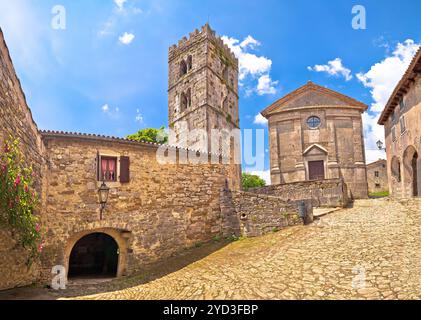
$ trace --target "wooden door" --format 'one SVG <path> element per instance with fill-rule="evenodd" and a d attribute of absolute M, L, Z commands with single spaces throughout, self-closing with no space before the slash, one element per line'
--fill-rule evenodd
<path fill-rule="evenodd" d="M 324 161 L 310 161 L 308 162 L 309 172 L 309 180 L 324 180 L 325 178 Z"/>

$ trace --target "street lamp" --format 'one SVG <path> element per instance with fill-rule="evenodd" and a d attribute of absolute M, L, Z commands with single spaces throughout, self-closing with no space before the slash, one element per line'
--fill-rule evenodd
<path fill-rule="evenodd" d="M 103 216 L 103 211 L 105 208 L 106 204 L 108 200 L 109 192 L 110 188 L 106 185 L 104 181 L 103 181 L 101 186 L 98 191 L 100 204 L 100 220 L 102 220 Z"/>
<path fill-rule="evenodd" d="M 383 151 L 387 150 L 382 146 L 384 145 L 382 141 L 380 140 L 378 141 L 376 142 L 378 143 L 376 143 L 379 150 Z"/>

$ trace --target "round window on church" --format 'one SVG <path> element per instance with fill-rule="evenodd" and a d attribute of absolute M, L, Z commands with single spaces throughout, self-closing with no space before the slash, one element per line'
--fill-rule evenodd
<path fill-rule="evenodd" d="M 307 125 L 312 129 L 316 129 L 320 127 L 321 121 L 319 117 L 315 116 L 312 116 L 307 119 Z"/>

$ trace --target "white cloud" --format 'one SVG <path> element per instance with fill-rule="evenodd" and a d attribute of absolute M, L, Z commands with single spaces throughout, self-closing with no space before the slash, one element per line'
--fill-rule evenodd
<path fill-rule="evenodd" d="M 248 47 L 251 47 L 249 48 L 254 49 L 256 47 L 261 45 L 262 44 L 251 36 L 249 35 L 241 42 L 240 46 L 244 49 Z"/>
<path fill-rule="evenodd" d="M 256 115 L 254 119 L 254 124 L 263 125 L 267 125 L 268 121 L 268 120 L 259 113 L 259 114 Z"/>
<path fill-rule="evenodd" d="M 126 25 L 135 16 L 143 13 L 143 10 L 139 8 L 134 6 L 133 2 L 128 5 L 128 0 L 113 0 L 116 6 L 107 20 L 102 24 L 101 28 L 98 32 L 98 36 L 102 37 L 111 35 L 115 35 L 118 29 L 122 25 Z"/>
<path fill-rule="evenodd" d="M 372 162 L 385 157 L 384 152 L 377 150 L 376 142 L 380 140 L 384 142 L 384 127 L 377 124 L 379 117 L 389 98 L 393 91 L 407 69 L 412 59 L 419 47 L 413 40 L 407 40 L 402 43 L 398 43 L 392 53 L 380 62 L 374 64 L 367 73 L 357 73 L 357 77 L 366 88 L 371 88 L 370 92 L 372 97 L 373 102 L 368 112 L 363 115 L 364 130 L 367 162 Z"/>
<path fill-rule="evenodd" d="M 119 107 L 112 108 L 109 104 L 106 104 L 101 107 L 101 108 L 104 114 L 105 114 L 113 119 L 118 119 L 120 116 L 120 111 Z"/>
<path fill-rule="evenodd" d="M 104 104 L 106 105 L 102 106 L 102 111 L 106 113 L 110 110 L 108 109 L 110 109 L 108 104 Z"/>
<path fill-rule="evenodd" d="M 119 37 L 119 40 L 122 44 L 127 45 L 128 45 L 134 40 L 135 36 L 134 34 L 125 32 L 122 36 Z"/>
<path fill-rule="evenodd" d="M 409 39 L 402 43 L 398 43 L 395 49 L 390 56 L 372 66 L 370 70 L 366 73 L 358 73 L 357 78 L 362 82 L 364 86 L 371 89 L 371 94 L 374 102 L 371 107 L 371 111 L 376 112 L 381 112 L 386 104 L 392 92 L 408 67 L 419 46 L 420 45 Z"/>
<path fill-rule="evenodd" d="M 308 67 L 306 68 L 310 71 L 319 72 L 325 72 L 332 76 L 342 76 L 344 77 L 346 81 L 350 81 L 353 77 L 351 74 L 351 70 L 347 68 L 343 65 L 342 61 L 339 57 L 335 59 L 330 61 L 325 65 L 316 65 L 313 67 Z"/>
<path fill-rule="evenodd" d="M 114 0 L 115 3 L 120 10 L 122 10 L 123 9 L 124 5 L 127 1 L 128 0 Z"/>
<path fill-rule="evenodd" d="M 270 170 L 266 170 L 262 171 L 253 171 L 247 172 L 253 175 L 257 175 L 258 176 L 264 180 L 265 180 L 266 184 L 267 185 L 271 185 L 271 183 Z"/>
<path fill-rule="evenodd" d="M 239 60 L 239 74 L 240 86 L 244 85 L 243 81 L 251 80 L 258 81 L 256 87 L 252 89 L 246 87 L 246 95 L 250 95 L 251 93 L 256 92 L 260 95 L 271 94 L 275 94 L 277 90 L 275 87 L 279 82 L 271 80 L 270 73 L 272 66 L 272 61 L 266 57 L 257 55 L 248 51 L 251 50 L 255 50 L 261 43 L 249 35 L 243 41 L 225 36 L 221 37 L 224 42 L 232 51 Z"/>
<path fill-rule="evenodd" d="M 272 94 L 276 94 L 276 90 L 275 86 L 278 85 L 278 81 L 272 81 L 269 75 L 267 74 L 262 76 L 261 76 L 258 81 L 257 91 L 259 95 Z"/>

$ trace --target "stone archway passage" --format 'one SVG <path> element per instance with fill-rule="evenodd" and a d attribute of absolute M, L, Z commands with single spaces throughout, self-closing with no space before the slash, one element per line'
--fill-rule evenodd
<path fill-rule="evenodd" d="M 81 277 L 96 277 L 101 276 L 108 277 L 113 277 L 117 276 L 119 256 L 119 248 L 117 242 L 110 236 L 104 233 L 93 233 L 85 236 L 75 243 L 72 249 L 69 260 L 68 278 Z"/>

